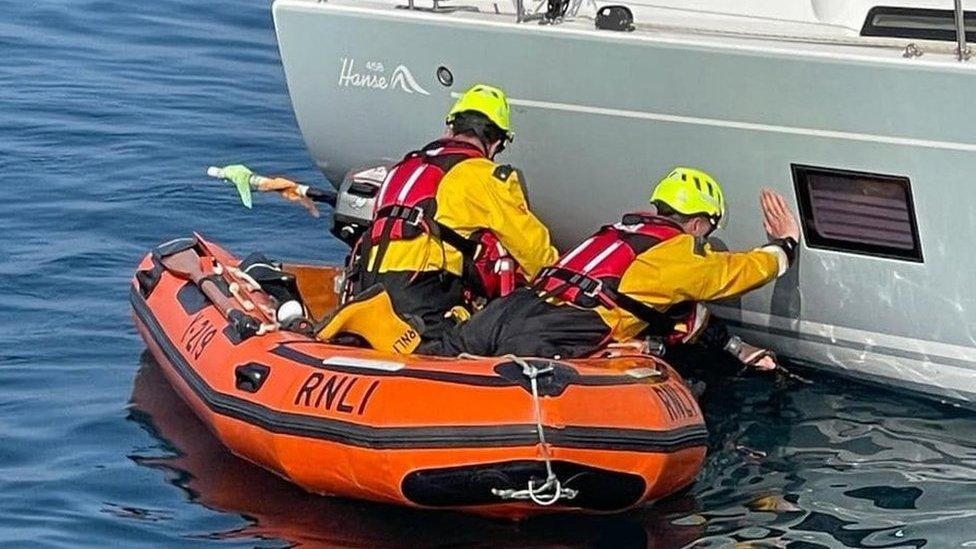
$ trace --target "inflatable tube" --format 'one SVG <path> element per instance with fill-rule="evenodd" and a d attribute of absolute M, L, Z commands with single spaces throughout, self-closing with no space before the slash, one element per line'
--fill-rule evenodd
<path fill-rule="evenodd" d="M 198 237 L 169 243 L 143 258 L 133 281 L 130 298 L 136 326 L 174 389 L 228 449 L 312 492 L 425 508 L 452 509 L 495 517 L 519 518 L 546 512 L 608 513 L 626 510 L 666 496 L 690 484 L 702 465 L 707 434 L 696 402 L 678 375 L 662 361 L 646 356 L 560 361 L 508 357 L 461 359 L 393 355 L 318 342 L 297 333 L 249 329 L 261 323 L 260 312 L 267 297 L 251 291 L 235 302 L 254 301 L 253 310 L 220 311 L 196 281 L 166 270 L 166 255 L 193 249 L 201 266 L 223 265 L 205 279 L 231 299 L 231 286 L 242 283 L 231 274 L 236 258 Z M 318 288 L 330 288 L 335 268 L 303 269 L 322 278 Z M 257 317 L 243 333 L 235 319 L 244 314 Z M 308 297 L 321 305 L 335 299 L 318 295 Z M 316 284 L 300 283 L 302 292 Z"/>

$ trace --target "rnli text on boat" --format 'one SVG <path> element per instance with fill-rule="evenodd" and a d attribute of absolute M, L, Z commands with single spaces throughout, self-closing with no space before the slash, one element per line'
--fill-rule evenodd
<path fill-rule="evenodd" d="M 316 372 L 310 374 L 296 394 L 294 400 L 294 404 L 348 414 L 363 415 L 366 410 L 370 399 L 381 382 L 376 380 L 367 386 L 363 383 L 359 383 L 362 378 L 352 375 L 332 374 L 327 377 L 322 373 Z M 355 391 L 358 382 L 360 389 Z"/>

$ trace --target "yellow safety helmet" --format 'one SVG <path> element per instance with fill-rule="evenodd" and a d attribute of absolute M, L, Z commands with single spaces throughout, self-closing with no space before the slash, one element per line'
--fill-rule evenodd
<path fill-rule="evenodd" d="M 459 113 L 472 111 L 480 113 L 505 132 L 507 138 L 510 142 L 514 137 L 514 133 L 511 129 L 509 104 L 505 94 L 501 89 L 487 84 L 476 84 L 460 96 L 447 115 L 446 122 L 450 125 Z"/>
<path fill-rule="evenodd" d="M 696 169 L 685 167 L 676 167 L 659 181 L 652 194 L 650 202 L 659 201 L 664 203 L 679 213 L 687 215 L 703 214 L 709 217 L 713 225 L 717 227 L 725 215 L 725 204 L 722 190 L 717 181 L 707 173 Z"/>

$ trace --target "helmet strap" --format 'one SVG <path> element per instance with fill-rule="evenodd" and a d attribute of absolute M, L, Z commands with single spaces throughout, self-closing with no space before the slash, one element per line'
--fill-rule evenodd
<path fill-rule="evenodd" d="M 465 133 L 472 134 L 480 144 L 484 154 L 492 159 L 504 150 L 507 139 L 503 136 L 499 141 L 493 152 L 491 149 L 496 140 L 490 137 L 489 127 L 490 122 L 486 118 L 483 120 L 466 120 L 460 124 L 460 133 Z M 452 128 L 452 132 L 458 132 L 458 127 L 453 119 L 450 123 Z"/>
<path fill-rule="evenodd" d="M 488 159 L 492 159 L 504 150 L 505 146 L 504 140 L 498 142 L 498 144 L 492 152 L 492 144 L 496 142 L 491 140 L 486 134 L 484 127 L 476 126 L 470 129 L 475 135 L 481 147 L 482 151 Z"/>
<path fill-rule="evenodd" d="M 708 238 L 719 228 L 720 220 L 719 216 L 708 216 L 704 218 L 708 223 L 710 227 L 709 231 L 704 235 L 704 238 Z"/>
<path fill-rule="evenodd" d="M 492 159 L 499 154 L 505 150 L 507 142 L 507 139 L 503 139 L 499 141 L 492 155 Z"/>
<path fill-rule="evenodd" d="M 488 140 L 485 134 L 484 128 L 478 125 L 477 125 L 471 129 L 477 137 L 481 145 L 482 149 L 486 156 L 493 156 L 491 149 L 491 145 Z"/>

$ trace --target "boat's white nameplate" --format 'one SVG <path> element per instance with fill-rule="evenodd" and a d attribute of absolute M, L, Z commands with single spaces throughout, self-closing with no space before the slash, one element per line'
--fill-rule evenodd
<path fill-rule="evenodd" d="M 419 85 L 409 69 L 403 65 L 397 65 L 389 75 L 386 71 L 386 65 L 379 61 L 367 61 L 361 69 L 357 68 L 356 59 L 343 57 L 338 82 L 338 87 L 347 87 L 371 90 L 380 90 L 401 91 L 409 94 L 418 93 L 424 95 L 431 95 L 428 91 Z"/>
<path fill-rule="evenodd" d="M 367 359 L 353 357 L 333 356 L 322 360 L 323 365 L 343 366 L 348 367 L 377 370 L 395 372 L 404 368 L 405 364 L 397 362 Z"/>

